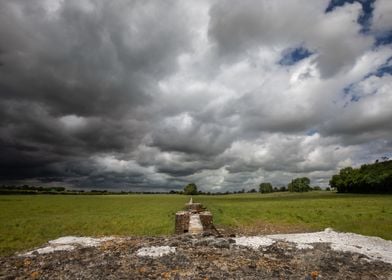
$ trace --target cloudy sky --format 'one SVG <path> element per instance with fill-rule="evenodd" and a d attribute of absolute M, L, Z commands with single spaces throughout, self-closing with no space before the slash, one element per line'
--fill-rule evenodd
<path fill-rule="evenodd" d="M 162 191 L 182 188 L 187 182 L 194 182 L 204 191 L 231 191 L 254 188 L 263 181 L 280 186 L 296 177 L 309 176 L 312 185 L 327 186 L 331 175 L 341 168 L 371 162 L 384 156 L 392 157 L 392 1 L 268 0 L 227 1 L 223 0 L 173 1 L 117 0 L 1 0 L 0 8 L 0 183 L 54 184 L 78 188 L 97 189 Z"/>

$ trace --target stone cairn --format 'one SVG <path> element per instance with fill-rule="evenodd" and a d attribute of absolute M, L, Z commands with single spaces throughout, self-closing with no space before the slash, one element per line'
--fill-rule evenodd
<path fill-rule="evenodd" d="M 176 213 L 175 224 L 175 233 L 178 234 L 188 233 L 195 234 L 199 234 L 205 232 L 214 232 L 219 234 L 213 224 L 213 219 L 212 214 L 203 207 L 201 203 L 194 203 L 192 197 L 189 202 L 185 204 L 185 211 L 180 211 Z"/>

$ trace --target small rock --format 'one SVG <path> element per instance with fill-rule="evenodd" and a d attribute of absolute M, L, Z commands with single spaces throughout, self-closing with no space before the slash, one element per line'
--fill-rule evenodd
<path fill-rule="evenodd" d="M 225 240 L 220 240 L 222 241 L 218 241 L 211 244 L 213 247 L 218 248 L 228 248 L 226 249 L 230 248 L 230 244 L 229 242 Z"/>

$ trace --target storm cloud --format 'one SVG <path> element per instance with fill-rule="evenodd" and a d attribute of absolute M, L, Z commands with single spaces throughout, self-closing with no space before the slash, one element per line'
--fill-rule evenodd
<path fill-rule="evenodd" d="M 238 2 L 223 0 L 188 2 L 184 1 L 92 0 L 3 0 L 0 4 L 0 182 L 5 183 L 54 184 L 77 188 L 100 188 L 120 190 L 151 190 L 162 191 L 182 188 L 187 182 L 194 182 L 204 191 L 229 191 L 255 188 L 264 180 L 280 186 L 299 176 L 309 176 L 313 185 L 327 186 L 329 179 L 338 169 L 350 165 L 357 166 L 392 154 L 392 21 L 389 15 L 392 8 L 389 0 L 363 1 L 318 1 L 249 0 Z"/>

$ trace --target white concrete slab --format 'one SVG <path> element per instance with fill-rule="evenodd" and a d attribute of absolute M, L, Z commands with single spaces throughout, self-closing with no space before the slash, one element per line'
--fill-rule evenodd
<path fill-rule="evenodd" d="M 342 251 L 358 253 L 365 255 L 370 260 L 378 260 L 392 264 L 392 241 L 381 239 L 383 238 L 369 236 L 365 236 L 353 233 L 347 233 L 337 232 L 329 228 L 328 228 L 323 231 L 310 233 L 288 234 L 280 234 L 261 236 L 246 236 L 235 238 L 236 244 L 249 247 L 256 249 L 260 247 L 265 247 L 270 245 L 279 240 L 295 243 L 298 249 L 311 249 L 313 248 L 312 244 L 319 243 L 329 243 L 332 249 L 338 251 Z"/>
<path fill-rule="evenodd" d="M 189 227 L 189 233 L 194 234 L 202 233 L 203 231 L 203 227 L 200 218 L 199 214 L 193 214 L 190 216 Z"/>

